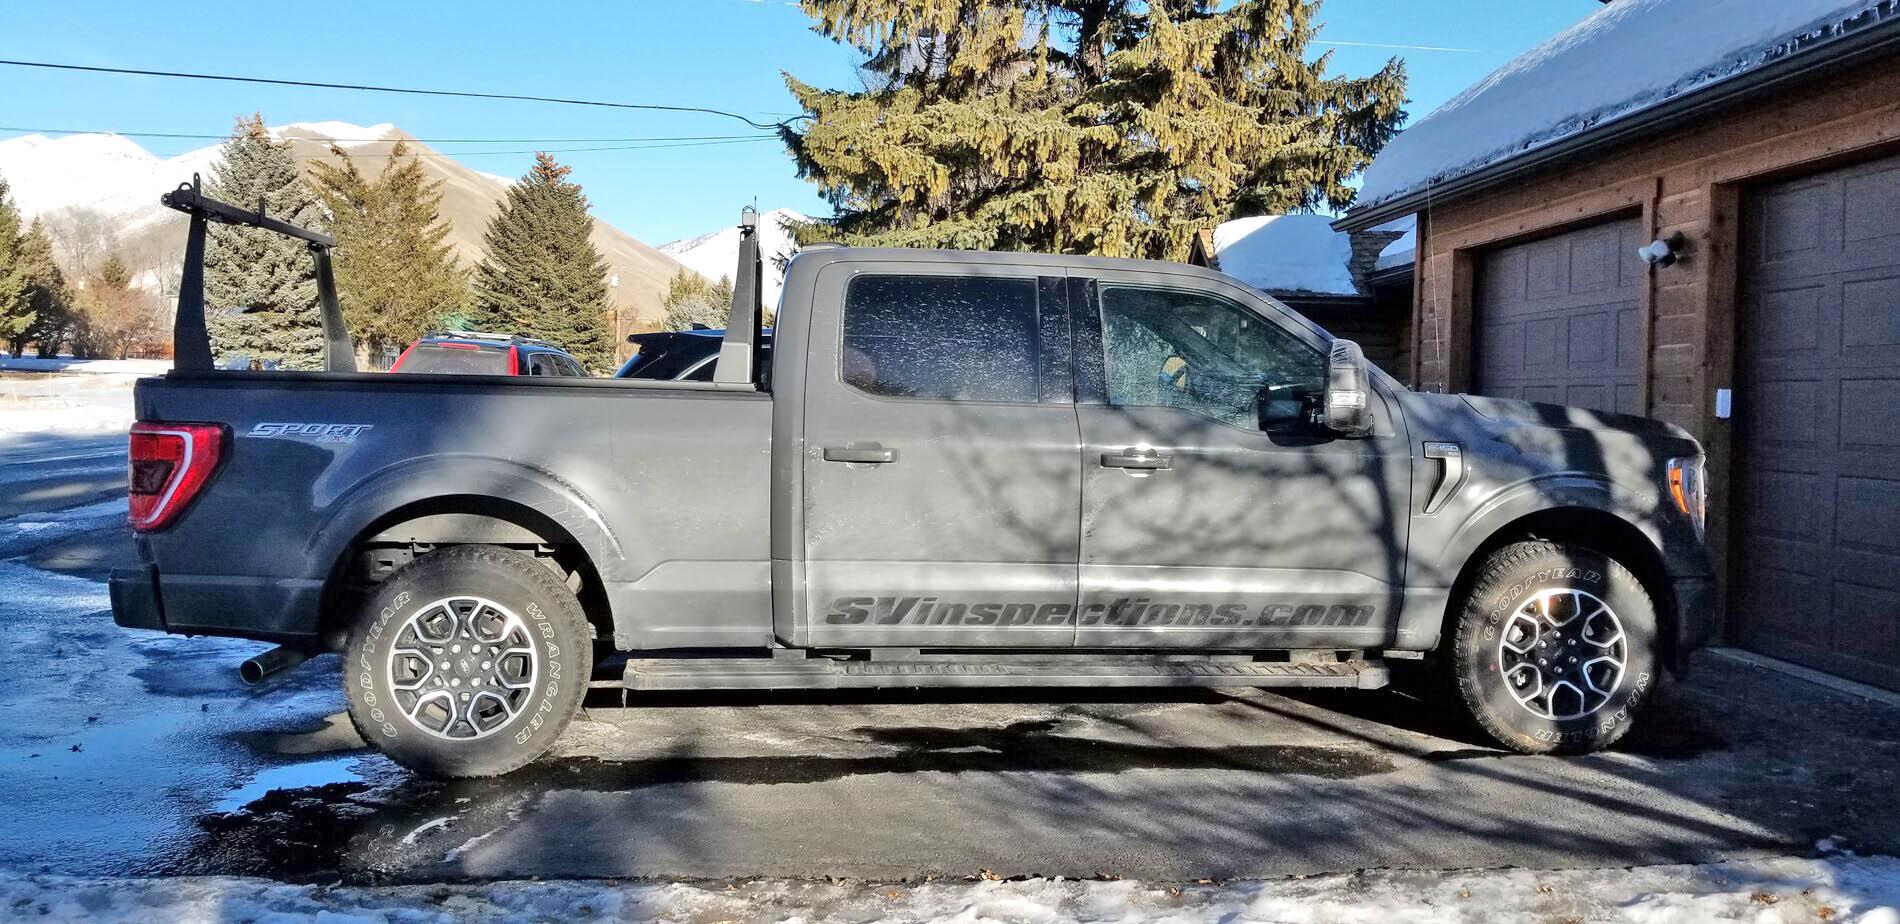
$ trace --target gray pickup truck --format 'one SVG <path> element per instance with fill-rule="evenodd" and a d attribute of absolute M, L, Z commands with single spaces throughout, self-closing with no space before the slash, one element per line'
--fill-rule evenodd
<path fill-rule="evenodd" d="M 1382 687 L 1393 659 L 1422 662 L 1479 729 L 1505 747 L 1527 752 L 1593 751 L 1622 736 L 1663 675 L 1706 638 L 1713 581 L 1701 538 L 1703 457 L 1686 433 L 1653 420 L 1486 398 L 1411 392 L 1283 305 L 1221 274 L 1179 264 L 1027 254 L 812 248 L 788 266 L 770 363 L 759 363 L 757 246 L 746 235 L 729 329 L 711 382 L 353 373 L 328 277 L 328 239 L 302 231 L 316 253 L 333 358 L 327 373 L 214 371 L 189 250 L 178 324 L 178 370 L 137 384 L 130 502 L 142 565 L 111 576 L 114 616 L 123 627 L 268 640 L 283 646 L 245 665 L 252 678 L 321 651 L 341 652 L 350 713 L 364 738 L 410 768 L 447 777 L 502 774 L 537 758 L 564 729 L 590 687 L 646 690 L 883 687 Z M 194 218 L 300 232 L 206 198 L 187 185 L 166 198 Z"/>

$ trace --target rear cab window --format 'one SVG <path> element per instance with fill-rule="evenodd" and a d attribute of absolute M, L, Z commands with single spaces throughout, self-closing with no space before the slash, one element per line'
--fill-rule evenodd
<path fill-rule="evenodd" d="M 839 373 L 844 383 L 862 392 L 881 397 L 931 400 L 1035 403 L 1040 400 L 1039 281 L 1033 278 L 866 274 L 852 280 L 846 292 Z"/>

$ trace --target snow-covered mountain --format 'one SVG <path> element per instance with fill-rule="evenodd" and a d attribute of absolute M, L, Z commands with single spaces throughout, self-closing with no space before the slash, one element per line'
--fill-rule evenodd
<path fill-rule="evenodd" d="M 658 250 L 710 279 L 731 278 L 737 269 L 740 235 L 736 221 L 733 225 L 697 237 L 661 244 Z M 796 250 L 796 244 L 787 226 L 811 220 L 807 216 L 789 209 L 776 209 L 759 216 L 759 239 L 763 269 L 762 300 L 767 307 L 776 305 L 783 283 L 783 267 Z"/>
<path fill-rule="evenodd" d="M 135 267 L 176 266 L 183 247 L 183 216 L 158 204 L 158 196 L 197 173 L 208 177 L 218 157 L 216 144 L 168 158 L 158 157 L 124 136 L 105 134 L 68 135 L 55 138 L 34 134 L 0 140 L 0 175 L 10 184 L 12 197 L 27 217 L 55 221 L 85 212 L 92 224 L 109 224 L 121 248 L 141 254 Z M 356 159 L 366 174 L 380 171 L 391 141 L 406 139 L 430 178 L 442 182 L 441 215 L 450 227 L 449 241 L 467 265 L 480 259 L 482 233 L 513 179 L 475 170 L 416 141 L 393 124 L 362 125 L 326 120 L 271 127 L 272 135 L 290 142 L 300 163 L 335 162 L 332 143 Z M 616 283 L 611 292 L 623 329 L 649 328 L 662 316 L 661 302 L 668 282 L 681 266 L 673 258 L 597 219 L 593 237 Z"/>
<path fill-rule="evenodd" d="M 216 158 L 216 147 L 199 149 L 170 158 L 159 158 L 124 136 L 105 134 L 72 135 L 55 138 L 33 134 L 0 141 L 0 175 L 10 183 L 12 197 L 26 216 L 33 219 L 64 208 L 86 208 L 115 216 L 123 216 L 140 225 L 168 214 L 157 202 L 159 194 L 198 173 L 207 173 Z"/>

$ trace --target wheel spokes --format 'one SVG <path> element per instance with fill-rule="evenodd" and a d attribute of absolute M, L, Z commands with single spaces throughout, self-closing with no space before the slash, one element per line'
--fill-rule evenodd
<path fill-rule="evenodd" d="M 398 630 L 388 658 L 390 684 L 400 712 L 420 729 L 440 737 L 459 740 L 480 738 L 509 724 L 524 710 L 539 675 L 536 643 L 525 622 L 506 608 L 489 600 L 472 597 L 451 597 L 420 607 Z"/>

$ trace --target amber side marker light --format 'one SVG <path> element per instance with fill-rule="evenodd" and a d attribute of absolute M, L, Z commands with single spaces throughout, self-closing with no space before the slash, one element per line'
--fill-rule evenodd
<path fill-rule="evenodd" d="M 162 529 L 173 522 L 205 485 L 222 461 L 226 428 L 217 424 L 140 421 L 130 429 L 129 494 L 129 523 L 135 531 L 146 532 Z"/>
<path fill-rule="evenodd" d="M 1695 527 L 1698 538 L 1704 534 L 1706 519 L 1706 488 L 1704 476 L 1703 460 L 1697 457 L 1670 458 L 1667 468 L 1668 487 L 1671 498 L 1676 507 L 1690 518 Z"/>

